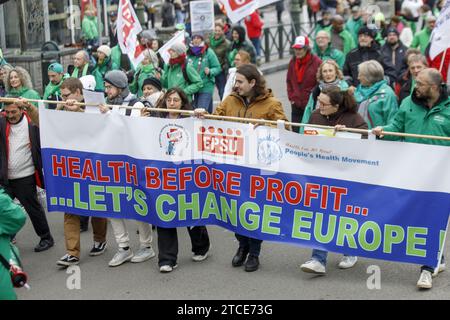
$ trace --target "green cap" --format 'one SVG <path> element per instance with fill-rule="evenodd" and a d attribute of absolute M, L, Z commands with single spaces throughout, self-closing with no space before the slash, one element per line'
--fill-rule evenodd
<path fill-rule="evenodd" d="M 64 69 L 62 65 L 58 63 L 53 63 L 49 65 L 48 70 L 48 71 L 52 71 L 58 73 L 63 73 L 64 71 Z"/>

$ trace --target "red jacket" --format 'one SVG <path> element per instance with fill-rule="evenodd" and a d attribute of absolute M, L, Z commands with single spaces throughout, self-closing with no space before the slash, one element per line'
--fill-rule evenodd
<path fill-rule="evenodd" d="M 260 38 L 262 34 L 262 30 L 264 23 L 261 19 L 259 14 L 257 10 L 249 16 L 244 19 L 247 30 L 248 37 L 251 39 L 254 38 Z"/>
<path fill-rule="evenodd" d="M 317 71 L 319 67 L 322 62 L 316 55 L 312 54 L 312 56 L 306 68 L 304 80 L 303 78 L 300 84 L 297 80 L 297 76 L 295 68 L 295 57 L 292 58 L 289 64 L 286 81 L 287 83 L 287 89 L 288 97 L 289 101 L 293 102 L 296 108 L 304 110 L 308 102 L 310 94 L 314 88 L 318 83 L 316 77 Z"/>
<path fill-rule="evenodd" d="M 441 74 L 443 78 L 443 82 L 446 83 L 447 81 L 447 77 L 450 65 L 450 49 L 446 50 L 446 54 L 441 72 Z M 442 58 L 445 51 L 438 55 L 432 60 L 431 61 L 429 55 L 427 55 L 427 59 L 429 66 L 429 67 L 434 68 L 438 70 L 440 70 L 441 66 Z"/>

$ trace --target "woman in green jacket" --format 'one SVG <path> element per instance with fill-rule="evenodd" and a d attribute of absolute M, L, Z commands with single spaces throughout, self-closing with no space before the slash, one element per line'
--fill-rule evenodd
<path fill-rule="evenodd" d="M 305 110 L 301 123 L 308 124 L 311 114 L 318 108 L 318 104 L 317 100 L 319 95 L 325 88 L 333 86 L 337 86 L 343 91 L 347 90 L 348 86 L 347 81 L 343 80 L 344 76 L 336 61 L 332 60 L 325 60 L 320 66 L 317 72 L 317 76 L 318 85 L 313 89 L 311 93 L 307 104 Z M 300 133 L 303 133 L 303 127 L 300 128 Z"/>
<path fill-rule="evenodd" d="M 13 202 L 11 198 L 4 192 L 3 188 L 0 187 L 0 254 L 8 263 L 11 258 L 10 236 L 16 234 L 24 226 L 26 219 L 25 214 L 21 208 Z M 0 300 L 15 300 L 17 297 L 12 284 L 9 270 L 5 268 L 1 262 L 0 264 Z"/>
<path fill-rule="evenodd" d="M 114 70 L 118 70 L 119 66 L 114 63 L 111 58 L 111 48 L 105 45 L 101 45 L 97 50 L 97 62 L 94 69 L 92 73 L 96 80 L 96 86 L 95 91 L 104 91 L 104 78 L 107 72 Z"/>
<path fill-rule="evenodd" d="M 135 93 L 139 99 L 143 96 L 143 85 L 145 80 L 153 77 L 159 79 L 161 75 L 161 71 L 159 68 L 159 60 L 157 55 L 154 51 L 150 49 L 146 49 L 144 52 L 144 60 L 140 64 L 137 69 L 136 73 L 135 73 L 133 82 L 129 86 L 130 90 L 134 95 Z"/>
<path fill-rule="evenodd" d="M 355 98 L 359 106 L 358 111 L 367 123 L 370 129 L 389 124 L 393 119 L 398 109 L 398 102 L 395 94 L 384 78 L 384 70 L 381 64 L 373 59 L 360 64 L 358 68 L 358 79 L 360 83 L 355 91 Z"/>
<path fill-rule="evenodd" d="M 186 48 L 184 44 L 178 43 L 174 43 L 169 50 L 170 56 L 170 62 L 164 66 L 164 71 L 161 80 L 164 89 L 170 89 L 174 87 L 178 87 L 184 91 L 191 102 L 192 100 L 192 96 L 198 92 L 203 87 L 203 83 L 201 77 L 191 63 L 188 63 L 186 53 Z"/>
<path fill-rule="evenodd" d="M 9 71 L 7 76 L 5 86 L 7 93 L 6 97 L 13 98 L 18 98 L 20 97 L 28 99 L 34 99 L 38 100 L 42 98 L 41 97 L 38 92 L 32 89 L 31 77 L 25 69 L 21 67 L 16 67 Z M 32 104 L 38 107 L 38 102 L 32 102 Z"/>
<path fill-rule="evenodd" d="M 203 35 L 198 34 L 194 34 L 188 52 L 188 63 L 192 64 L 195 69 L 199 74 L 203 82 L 203 86 L 198 93 L 194 94 L 194 101 L 193 105 L 198 108 L 204 108 L 210 113 L 212 113 L 213 105 L 213 97 L 215 82 L 215 78 L 222 70 L 220 64 L 216 55 L 212 49 L 208 48 L 204 41 Z"/>

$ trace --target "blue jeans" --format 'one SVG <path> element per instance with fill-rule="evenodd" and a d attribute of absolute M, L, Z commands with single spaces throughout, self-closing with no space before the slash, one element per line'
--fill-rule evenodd
<path fill-rule="evenodd" d="M 208 113 L 212 113 L 213 105 L 213 97 L 212 93 L 208 93 L 204 92 L 206 93 L 196 93 L 194 96 L 194 101 L 193 103 L 194 107 L 198 108 L 202 108 L 207 109 Z"/>
<path fill-rule="evenodd" d="M 176 23 L 178 24 L 183 23 L 185 22 L 185 18 L 184 13 L 180 10 L 175 10 L 176 19 Z"/>
<path fill-rule="evenodd" d="M 222 100 L 226 83 L 226 76 L 224 71 L 223 71 L 215 77 L 215 83 L 218 90 L 218 95 L 219 93 L 220 100 Z"/>
<path fill-rule="evenodd" d="M 312 253 L 312 258 L 318 261 L 324 266 L 326 266 L 327 262 L 327 258 L 328 252 L 326 251 L 315 249 L 314 249 Z M 347 256 L 349 255 L 345 255 L 343 256 Z"/>
<path fill-rule="evenodd" d="M 256 53 L 256 57 L 259 58 L 261 54 L 261 39 L 259 38 L 250 38 L 251 41 L 255 49 Z"/>

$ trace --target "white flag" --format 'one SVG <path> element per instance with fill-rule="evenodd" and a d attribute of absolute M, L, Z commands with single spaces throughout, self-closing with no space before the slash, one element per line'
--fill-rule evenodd
<path fill-rule="evenodd" d="M 280 0 L 220 0 L 220 3 L 224 5 L 228 18 L 233 22 L 231 23 L 236 23 L 246 17 L 250 15 L 257 9 L 275 2 Z"/>
<path fill-rule="evenodd" d="M 176 33 L 173 38 L 168 41 L 165 45 L 158 50 L 158 52 L 161 56 L 165 63 L 168 64 L 170 59 L 170 55 L 168 51 L 172 46 L 172 45 L 176 43 L 180 43 L 185 44 L 185 40 L 184 31 L 182 30 Z"/>
<path fill-rule="evenodd" d="M 142 31 L 141 25 L 137 17 L 133 7 L 129 0 L 120 0 L 118 11 L 117 30 L 118 42 L 123 53 L 128 55 L 132 64 L 134 64 L 135 69 L 144 58 L 143 52 L 143 48 L 139 44 L 137 39 L 137 35 Z"/>
<path fill-rule="evenodd" d="M 439 15 L 434 29 L 433 29 L 430 41 L 431 42 L 429 55 L 432 60 L 438 55 L 445 50 L 450 47 L 450 0 L 447 0 Z"/>

